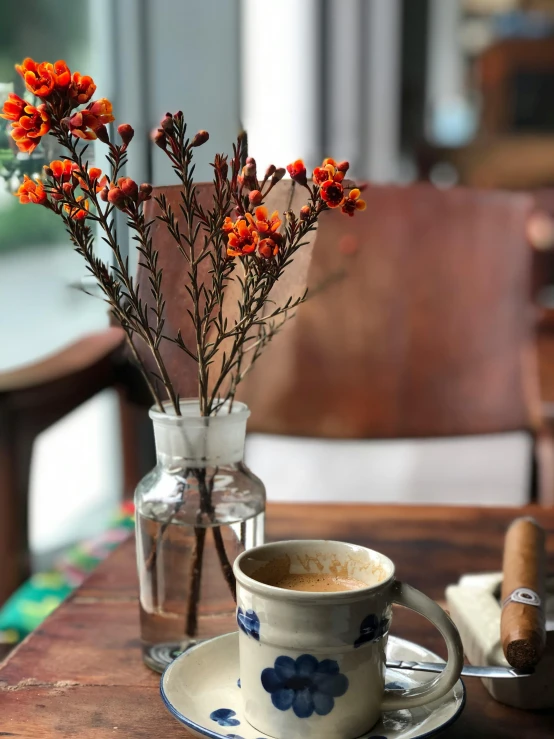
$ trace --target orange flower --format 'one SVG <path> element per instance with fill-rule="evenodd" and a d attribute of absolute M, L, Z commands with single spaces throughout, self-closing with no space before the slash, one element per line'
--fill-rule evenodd
<path fill-rule="evenodd" d="M 30 105 L 24 106 L 23 115 L 16 121 L 12 122 L 12 128 L 11 135 L 18 147 L 20 151 L 30 154 L 38 146 L 41 137 L 50 131 L 50 118 L 43 103 L 37 107 Z"/>
<path fill-rule="evenodd" d="M 90 76 L 83 76 L 78 72 L 74 72 L 70 90 L 70 96 L 77 105 L 85 104 L 90 100 L 96 89 L 96 85 Z"/>
<path fill-rule="evenodd" d="M 334 167 L 330 166 L 331 167 L 316 167 L 313 171 L 313 179 L 316 184 L 320 185 L 332 178 L 332 174 L 334 174 Z"/>
<path fill-rule="evenodd" d="M 249 212 L 245 215 L 251 225 L 255 226 L 256 230 L 262 235 L 275 236 L 281 225 L 277 210 L 273 212 L 270 218 L 268 218 L 268 209 L 264 206 L 258 206 L 254 213 L 255 219 Z"/>
<path fill-rule="evenodd" d="M 52 72 L 55 82 L 55 88 L 62 89 L 68 88 L 71 82 L 71 73 L 65 61 L 59 60 L 52 65 L 48 63 L 45 63 L 46 66 L 52 68 Z"/>
<path fill-rule="evenodd" d="M 357 210 L 362 211 L 366 209 L 366 202 L 362 199 L 360 199 L 361 191 L 357 188 L 353 188 L 350 192 L 344 202 L 342 208 L 342 212 L 352 217 Z"/>
<path fill-rule="evenodd" d="M 4 104 L 2 113 L 0 117 L 10 121 L 19 121 L 24 112 L 25 107 L 29 104 L 23 99 L 14 93 L 10 93 Z"/>
<path fill-rule="evenodd" d="M 241 256 L 250 254 L 255 251 L 259 238 L 258 232 L 254 226 L 243 219 L 240 219 L 233 224 L 228 222 L 231 220 L 227 218 L 223 228 L 228 234 L 227 255 L 231 257 Z"/>
<path fill-rule="evenodd" d="M 53 178 L 62 182 L 68 182 L 71 178 L 73 171 L 78 170 L 78 165 L 68 159 L 62 160 L 53 160 L 49 165 L 45 165 L 44 169 L 50 174 L 50 170 Z"/>
<path fill-rule="evenodd" d="M 234 224 L 232 220 L 229 216 L 227 216 L 222 227 L 222 229 L 225 233 L 229 233 L 233 231 L 234 229 Z"/>
<path fill-rule="evenodd" d="M 30 58 L 25 58 L 21 65 L 16 65 L 16 69 L 24 79 L 27 89 L 38 97 L 43 98 L 49 97 L 55 89 L 64 90 L 68 87 L 71 81 L 71 74 L 64 60 L 58 60 L 54 64 L 47 62 L 43 62 L 39 64 Z"/>
<path fill-rule="evenodd" d="M 90 112 L 90 113 L 96 117 L 100 124 L 106 124 L 111 122 L 115 119 L 112 113 L 112 104 L 107 98 L 101 98 L 89 104 L 87 108 Z"/>
<path fill-rule="evenodd" d="M 55 80 L 52 64 L 43 63 L 39 64 L 30 58 L 25 58 L 21 65 L 15 65 L 16 70 L 23 78 L 27 89 L 38 97 L 45 98 L 51 94 L 54 88 Z"/>
<path fill-rule="evenodd" d="M 299 159 L 294 162 L 290 164 L 286 168 L 292 180 L 296 182 L 301 185 L 307 185 L 306 167 L 302 159 Z"/>
<path fill-rule="evenodd" d="M 111 102 L 104 97 L 88 105 L 86 109 L 74 113 L 68 120 L 69 129 L 72 134 L 80 138 L 88 140 L 92 140 L 97 138 L 97 130 L 102 126 L 114 120 Z"/>
<path fill-rule="evenodd" d="M 90 167 L 88 170 L 88 178 L 97 193 L 104 189 L 104 187 L 108 184 L 108 180 L 107 176 L 103 174 L 101 169 L 97 167 Z M 88 191 L 88 187 L 85 180 L 77 174 L 78 181 L 81 187 L 84 191 Z"/>
<path fill-rule="evenodd" d="M 313 178 L 316 184 L 320 185 L 329 180 L 341 183 L 349 166 L 348 162 L 342 162 L 338 165 L 333 158 L 327 158 L 323 160 L 321 167 L 316 167 L 313 172 Z"/>
<path fill-rule="evenodd" d="M 322 198 L 329 208 L 335 208 L 341 206 L 344 200 L 344 189 L 341 183 L 332 180 L 328 180 L 321 185 L 320 192 Z"/>
<path fill-rule="evenodd" d="M 50 193 L 52 199 L 59 200 L 63 198 L 63 194 L 58 190 L 61 184 L 63 192 L 67 197 L 71 196 L 75 187 L 75 183 L 72 178 L 73 173 L 79 166 L 67 159 L 65 160 L 55 160 L 44 166 L 45 173 L 54 179 L 57 186 L 57 190 Z"/>
<path fill-rule="evenodd" d="M 66 203 L 64 206 L 64 210 L 75 220 L 81 220 L 85 219 L 88 215 L 89 207 L 89 202 L 84 196 L 80 196 L 76 198 L 76 202 L 79 203 L 79 207 L 70 205 Z"/>
<path fill-rule="evenodd" d="M 47 204 L 47 195 L 41 182 L 38 178 L 35 180 L 30 179 L 27 175 L 24 175 L 24 180 L 15 194 L 19 199 L 22 204 L 32 203 L 39 204 Z"/>
<path fill-rule="evenodd" d="M 258 245 L 258 252 L 264 259 L 269 259 L 277 255 L 279 247 L 278 243 L 271 238 L 265 238 L 260 241 Z"/>

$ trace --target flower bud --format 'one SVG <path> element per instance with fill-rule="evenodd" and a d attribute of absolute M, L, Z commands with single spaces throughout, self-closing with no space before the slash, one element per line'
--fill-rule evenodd
<path fill-rule="evenodd" d="M 254 162 L 254 164 L 248 163 L 248 160 L 245 166 L 244 166 L 242 171 L 244 176 L 244 177 L 248 178 L 253 177 L 256 175 L 256 167 Z"/>
<path fill-rule="evenodd" d="M 138 185 L 134 180 L 129 177 L 122 177 L 118 179 L 117 185 L 121 190 L 125 196 L 131 199 L 136 199 L 138 192 Z"/>
<path fill-rule="evenodd" d="M 123 208 L 125 204 L 126 199 L 125 195 L 122 190 L 118 187 L 112 187 L 108 192 L 107 197 L 107 201 L 119 208 Z"/>
<path fill-rule="evenodd" d="M 122 123 L 124 124 L 119 125 L 117 130 L 121 138 L 124 145 L 126 146 L 130 143 L 134 136 L 134 130 L 131 125 L 127 123 Z"/>
<path fill-rule="evenodd" d="M 254 190 L 249 193 L 249 200 L 252 205 L 258 205 L 262 202 L 263 198 L 263 196 L 260 190 Z"/>
<path fill-rule="evenodd" d="M 45 174 L 50 177 L 54 176 L 53 175 L 53 171 L 50 166 L 46 165 L 45 164 L 43 168 L 45 173 Z"/>
<path fill-rule="evenodd" d="M 199 130 L 192 140 L 190 144 L 191 147 L 197 147 L 202 145 L 208 141 L 209 137 L 209 133 L 205 130 Z"/>
<path fill-rule="evenodd" d="M 167 145 L 167 138 L 165 132 L 161 129 L 156 129 L 151 136 L 153 142 L 158 146 L 163 149 L 165 149 Z"/>
<path fill-rule="evenodd" d="M 160 126 L 163 131 L 167 133 L 172 133 L 174 128 L 174 124 L 173 117 L 170 113 L 166 113 L 165 117 L 161 120 Z"/>
<path fill-rule="evenodd" d="M 102 142 L 109 145 L 109 136 L 108 131 L 105 125 L 101 124 L 95 131 L 97 138 Z"/>
<path fill-rule="evenodd" d="M 272 177 L 271 184 L 274 185 L 282 179 L 286 173 L 286 172 L 285 168 L 279 168 L 277 169 L 276 169 Z"/>
<path fill-rule="evenodd" d="M 276 169 L 275 165 L 271 164 L 266 170 L 264 177 L 265 179 L 269 179 L 275 173 Z"/>
<path fill-rule="evenodd" d="M 342 161 L 337 165 L 337 169 L 342 172 L 346 173 L 348 171 L 349 167 L 350 166 L 348 161 Z"/>
<path fill-rule="evenodd" d="M 309 206 L 305 205 L 301 207 L 299 215 L 300 215 L 300 220 L 304 220 L 303 221 L 308 219 L 310 215 L 310 210 Z"/>
<path fill-rule="evenodd" d="M 108 200 L 109 189 L 107 185 L 100 191 L 99 196 L 102 201 L 107 202 Z"/>
<path fill-rule="evenodd" d="M 139 193 L 138 197 L 140 203 L 146 200 L 150 200 L 152 191 L 152 185 L 148 183 L 142 183 L 139 188 Z"/>

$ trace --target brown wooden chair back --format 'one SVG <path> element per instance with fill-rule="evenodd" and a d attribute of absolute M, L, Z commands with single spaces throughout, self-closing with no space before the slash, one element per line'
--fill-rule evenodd
<path fill-rule="evenodd" d="M 527 195 L 457 189 L 442 192 L 424 183 L 410 187 L 370 187 L 366 190 L 367 210 L 350 219 L 337 212 L 328 213 L 321 221 L 314 248 L 309 280 L 311 284 L 344 267 L 345 253 L 353 252 L 346 276 L 318 294 L 299 309 L 297 318 L 275 339 L 244 384 L 241 396 L 252 408 L 251 431 L 324 437 L 391 438 L 474 434 L 534 428 L 538 414 L 538 385 L 534 353 L 533 314 L 530 302 L 531 250 L 526 241 L 526 224 L 534 203 Z"/>

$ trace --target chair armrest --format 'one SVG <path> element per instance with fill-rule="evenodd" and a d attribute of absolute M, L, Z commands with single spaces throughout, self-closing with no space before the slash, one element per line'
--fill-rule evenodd
<path fill-rule="evenodd" d="M 124 333 L 120 328 L 113 327 L 85 337 L 56 353 L 36 363 L 0 374 L 0 409 L 10 414 L 22 412 L 32 416 L 36 430 L 44 429 L 102 390 L 115 385 L 119 381 L 118 364 L 122 362 L 123 353 Z"/>
<path fill-rule="evenodd" d="M 104 331 L 89 335 L 53 354 L 35 363 L 23 366 L 17 369 L 0 372 L 0 393 L 11 393 L 44 386 L 56 381 L 69 378 L 74 375 L 101 364 L 119 350 L 124 340 L 124 333 L 122 329 L 113 327 Z"/>

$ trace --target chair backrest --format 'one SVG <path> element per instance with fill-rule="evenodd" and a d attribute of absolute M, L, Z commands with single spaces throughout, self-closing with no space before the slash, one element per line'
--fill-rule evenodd
<path fill-rule="evenodd" d="M 424 183 L 409 187 L 369 187 L 364 194 L 368 208 L 350 219 L 335 211 L 325 215 L 318 230 L 310 271 L 311 285 L 343 264 L 344 252 L 355 251 L 347 276 L 304 304 L 286 331 L 275 339 L 243 385 L 241 396 L 252 407 L 251 431 L 342 438 L 374 438 L 450 436 L 534 428 L 538 414 L 538 391 L 530 291 L 531 250 L 526 241 L 526 226 L 534 201 L 526 195 L 458 189 L 440 191 Z"/>
<path fill-rule="evenodd" d="M 242 386 L 239 396 L 252 407 L 250 431 L 337 438 L 397 438 L 462 435 L 534 428 L 538 414 L 538 389 L 533 336 L 533 313 L 530 298 L 531 250 L 526 241 L 526 225 L 534 203 L 527 195 L 458 188 L 442 192 L 425 183 L 409 187 L 369 187 L 364 194 L 368 208 L 351 219 L 336 211 L 323 215 L 312 251 L 309 245 L 301 260 L 292 264 L 279 293 L 296 292 L 304 285 L 309 264 L 309 282 L 312 286 L 339 272 L 346 273 L 310 299 L 269 346 Z M 166 333 L 175 333 L 180 325 L 185 337 L 189 320 L 183 305 L 187 270 L 185 261 L 166 235 L 163 223 L 154 226 L 154 239 L 164 271 Z M 181 351 L 166 341 L 161 345 L 181 397 L 197 394 L 195 369 Z M 281 211 L 301 195 L 284 182 L 275 206 Z M 178 210 L 178 189 L 163 188 Z M 146 275 L 139 269 L 139 279 L 147 295 Z M 202 198 L 211 199 L 210 186 L 202 186 Z"/>
<path fill-rule="evenodd" d="M 483 107 L 481 119 L 481 134 L 495 134 L 526 130 L 531 132 L 544 131 L 553 132 L 553 123 L 548 100 L 554 85 L 554 45 L 551 38 L 535 39 L 504 39 L 488 47 L 477 60 L 477 71 L 482 95 Z M 528 102 L 533 101 L 531 107 Z"/>

